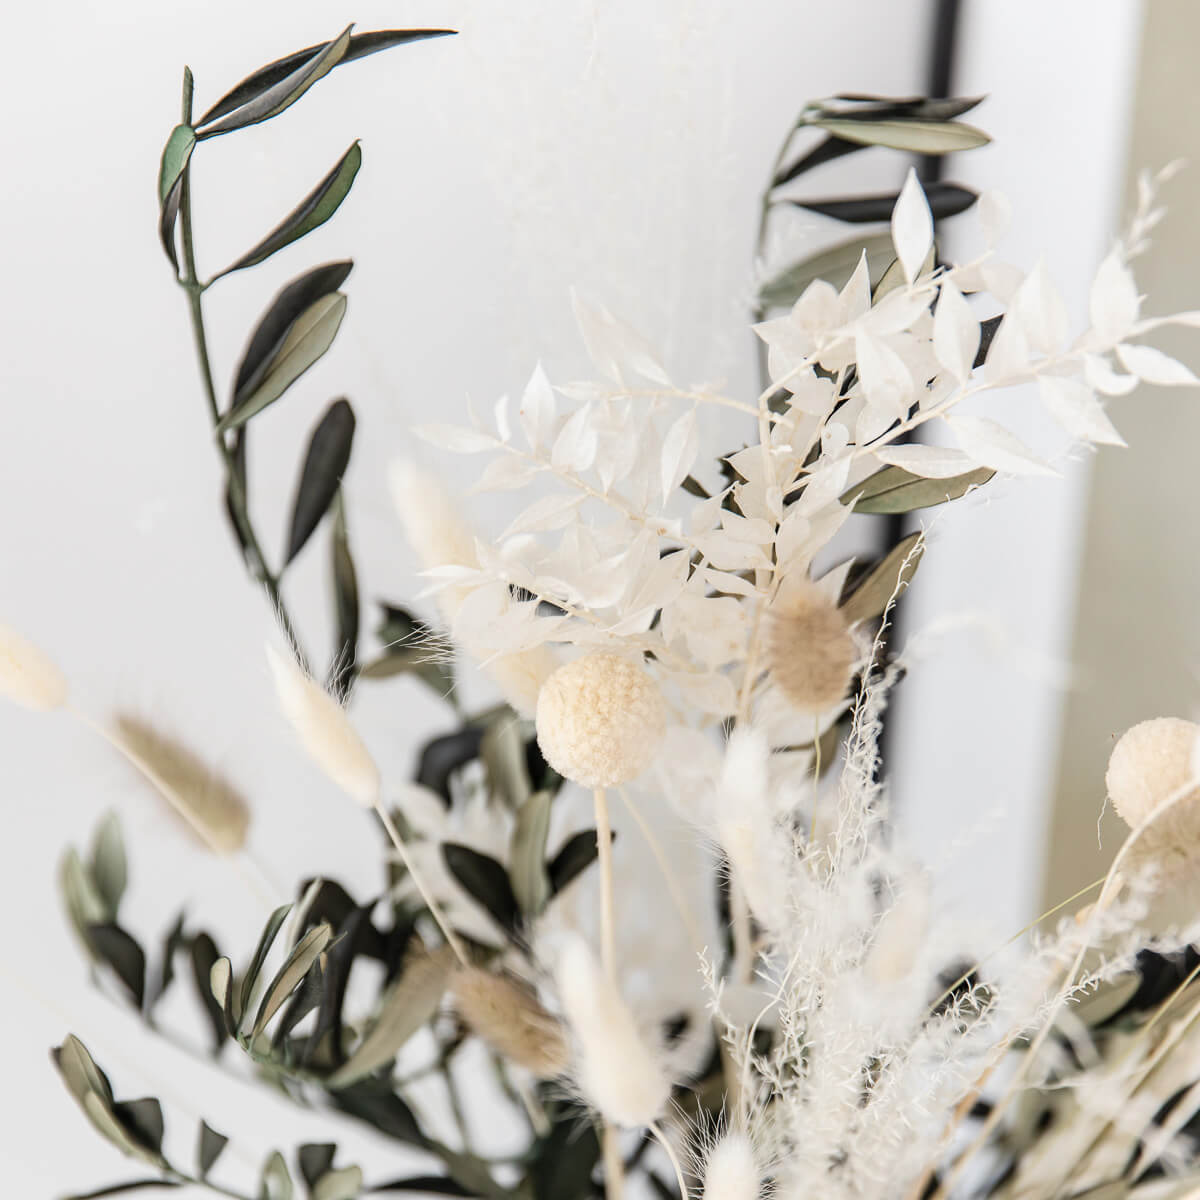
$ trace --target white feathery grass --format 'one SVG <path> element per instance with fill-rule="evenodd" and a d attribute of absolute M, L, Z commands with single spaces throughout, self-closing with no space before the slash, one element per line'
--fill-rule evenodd
<path fill-rule="evenodd" d="M 727 743 L 715 805 L 714 823 L 719 842 L 733 869 L 734 875 L 755 918 L 763 925 L 773 927 L 781 917 L 772 886 L 774 877 L 767 866 L 773 855 L 778 832 L 771 808 L 769 769 L 770 750 L 765 735 L 753 726 L 735 729 Z"/>
<path fill-rule="evenodd" d="M 266 653 L 280 706 L 308 755 L 327 777 L 350 797 L 364 807 L 373 808 L 380 802 L 381 780 L 378 767 L 340 704 L 323 688 L 305 673 L 291 657 L 280 653 L 268 644 Z"/>
<path fill-rule="evenodd" d="M 557 957 L 554 974 L 558 996 L 575 1041 L 574 1079 L 585 1099 L 608 1121 L 617 1126 L 629 1128 L 647 1127 L 664 1111 L 670 1098 L 670 1083 L 655 1056 L 642 1037 L 632 1013 L 581 936 L 572 934 L 564 935 Z"/>
<path fill-rule="evenodd" d="M 760 1194 L 761 1174 L 750 1139 L 740 1131 L 729 1131 L 722 1136 L 711 1149 L 704 1166 L 702 1200 L 758 1200 Z"/>
<path fill-rule="evenodd" d="M 69 692 L 67 680 L 55 663 L 38 648 L 10 627 L 0 625 L 0 696 L 34 711 L 50 711 L 61 708 L 66 704 Z"/>

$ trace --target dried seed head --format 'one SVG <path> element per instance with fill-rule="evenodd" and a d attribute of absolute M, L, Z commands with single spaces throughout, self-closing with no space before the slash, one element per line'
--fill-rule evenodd
<path fill-rule="evenodd" d="M 743 1134 L 738 1132 L 728 1132 L 720 1139 L 709 1154 L 704 1171 L 703 1200 L 758 1200 L 760 1193 L 760 1174 L 750 1140 Z"/>
<path fill-rule="evenodd" d="M 1193 860 L 1200 845 L 1200 785 L 1188 793 L 1185 789 L 1197 779 L 1196 757 L 1200 726 L 1178 718 L 1158 718 L 1139 723 L 1125 732 L 1113 748 L 1106 774 L 1107 789 L 1117 814 L 1132 828 L 1137 828 L 1171 797 L 1181 797 L 1162 812 L 1140 838 L 1144 850 L 1159 857 L 1185 857 Z"/>
<path fill-rule="evenodd" d="M 539 746 L 547 761 L 563 776 L 588 788 L 613 787 L 636 777 L 650 764 L 666 728 L 666 707 L 656 683 L 638 662 L 612 653 L 597 651 L 559 667 L 544 684 L 537 700 L 536 723 Z"/>
<path fill-rule="evenodd" d="M 792 585 L 779 595 L 768 614 L 767 647 L 771 678 L 789 703 L 803 714 L 817 715 L 839 703 L 846 695 L 859 652 L 845 619 L 835 603 L 813 584 L 805 581 Z"/>
<path fill-rule="evenodd" d="M 11 629 L 0 625 L 0 695 L 32 710 L 49 711 L 62 707 L 67 702 L 68 686 L 66 679 L 56 665 L 36 647 Z"/>
<path fill-rule="evenodd" d="M 568 1065 L 569 1055 L 561 1023 L 541 1006 L 531 989 L 509 976 L 496 974 L 480 968 L 467 967 L 457 969 L 451 981 L 451 988 L 459 1014 L 466 1025 L 503 1056 L 542 1079 L 549 1079 L 562 1074 Z"/>
<path fill-rule="evenodd" d="M 382 790 L 378 768 L 340 704 L 302 670 L 290 657 L 284 657 L 268 645 L 267 654 L 281 709 L 293 727 L 308 754 L 327 776 L 357 802 L 370 809 L 378 802 Z"/>
<path fill-rule="evenodd" d="M 149 722 L 130 714 L 117 714 L 112 734 L 123 750 L 143 768 L 167 801 L 209 848 L 221 853 L 234 853 L 244 845 L 249 823 L 249 809 L 244 799 L 231 784 L 202 761 L 187 747 L 172 737 L 154 728 Z"/>
<path fill-rule="evenodd" d="M 565 1015 L 577 1042 L 574 1076 L 585 1098 L 611 1123 L 625 1127 L 644 1127 L 658 1118 L 670 1099 L 671 1084 L 640 1035 L 632 1013 L 581 937 L 573 935 L 565 940 L 556 964 L 555 981 Z"/>

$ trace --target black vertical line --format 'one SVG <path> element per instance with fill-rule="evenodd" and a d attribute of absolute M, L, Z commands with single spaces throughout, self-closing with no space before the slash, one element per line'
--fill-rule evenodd
<path fill-rule="evenodd" d="M 952 93 L 960 28 L 961 0 L 934 0 L 925 94 L 931 98 L 948 98 Z M 917 524 L 911 514 L 892 514 L 885 519 L 882 534 L 882 551 L 885 555 L 904 538 Z M 881 761 L 887 765 L 894 750 L 893 721 L 898 696 L 894 693 L 883 721 L 880 738 Z M 924 155 L 917 162 L 917 173 L 923 184 L 938 182 L 944 174 L 946 156 Z M 893 609 L 887 642 L 893 645 L 901 645 L 906 608 L 902 601 Z"/>

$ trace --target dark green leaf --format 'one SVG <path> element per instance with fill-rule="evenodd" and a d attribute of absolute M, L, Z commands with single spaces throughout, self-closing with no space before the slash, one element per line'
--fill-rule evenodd
<path fill-rule="evenodd" d="M 860 235 L 838 243 L 811 257 L 792 264 L 762 285 L 759 294 L 759 303 L 764 309 L 790 307 L 815 279 L 824 279 L 838 289 L 848 282 L 864 251 L 867 255 L 868 271 L 871 278 L 878 278 L 893 260 L 894 248 L 889 234 L 876 234 L 867 236 Z"/>
<path fill-rule="evenodd" d="M 148 994 L 145 1011 L 149 1012 L 170 986 L 174 979 L 174 963 L 175 955 L 189 946 L 191 939 L 184 933 L 185 917 L 181 911 L 164 941 L 161 959 L 161 965 L 156 988 Z"/>
<path fill-rule="evenodd" d="M 327 1038 L 333 1061 L 337 1065 L 345 1060 L 341 1033 L 343 1004 L 350 971 L 357 953 L 366 953 L 371 941 L 378 941 L 378 934 L 369 921 L 370 905 L 353 909 L 337 926 L 337 939 L 329 950 L 321 977 L 321 994 L 319 1000 L 317 1018 L 302 1058 L 304 1065 L 308 1064 Z"/>
<path fill-rule="evenodd" d="M 124 985 L 137 1008 L 141 1009 L 145 996 L 146 959 L 143 949 L 129 933 L 114 923 L 108 922 L 87 926 L 87 937 L 97 957 L 109 965 Z"/>
<path fill-rule="evenodd" d="M 364 665 L 359 672 L 361 678 L 380 680 L 407 674 L 414 675 L 430 688 L 440 699 L 454 703 L 455 678 L 452 666 L 440 659 L 436 650 L 425 648 L 400 650 L 386 653 Z"/>
<path fill-rule="evenodd" d="M 416 782 L 438 793 L 449 804 L 451 800 L 449 783 L 453 774 L 467 764 L 478 759 L 484 730 L 477 726 L 469 726 L 450 734 L 430 740 L 422 749 L 419 762 Z"/>
<path fill-rule="evenodd" d="M 550 1133 L 537 1142 L 529 1178 L 535 1200 L 582 1200 L 593 1195 L 591 1177 L 600 1155 L 600 1146 L 596 1131 L 584 1112 L 572 1107 L 560 1113 Z"/>
<path fill-rule="evenodd" d="M 232 408 L 236 410 L 246 404 L 263 384 L 296 321 L 318 301 L 336 292 L 346 280 L 353 266 L 352 261 L 346 260 L 321 265 L 294 279 L 279 291 L 254 329 L 238 367 L 234 383 Z"/>
<path fill-rule="evenodd" d="M 300 1171 L 310 1190 L 324 1174 L 331 1169 L 337 1148 L 335 1143 L 310 1143 L 299 1146 L 297 1153 L 297 1158 Z"/>
<path fill-rule="evenodd" d="M 184 186 L 184 174 L 196 141 L 195 132 L 189 125 L 180 124 L 172 131 L 161 157 L 158 185 L 160 212 L 159 226 L 160 240 L 169 259 L 177 273 L 179 268 L 175 239 L 175 229 Z"/>
<path fill-rule="evenodd" d="M 685 477 L 680 486 L 687 493 L 701 499 L 706 499 L 710 498 L 710 494 L 705 487 L 690 474 Z"/>
<path fill-rule="evenodd" d="M 415 1176 L 407 1178 L 393 1180 L 370 1188 L 370 1193 L 395 1192 L 415 1192 L 436 1195 L 445 1195 L 461 1197 L 473 1197 L 477 1194 L 452 1179 L 435 1176 Z"/>
<path fill-rule="evenodd" d="M 150 1189 L 171 1189 L 183 1186 L 182 1184 L 159 1178 L 153 1178 L 110 1185 L 97 1190 L 84 1193 L 77 1193 L 65 1198 L 65 1200 L 101 1200 L 105 1197 L 116 1196 L 139 1190 Z"/>
<path fill-rule="evenodd" d="M 1002 314 L 982 320 L 980 324 L 980 345 L 973 363 L 973 368 L 978 368 L 984 364 L 992 343 L 1003 319 Z"/>
<path fill-rule="evenodd" d="M 221 118 L 215 119 L 202 118 L 197 127 L 197 137 L 204 138 L 244 128 L 278 115 L 292 105 L 315 83 L 332 69 L 345 55 L 349 47 L 352 26 L 348 26 L 338 37 L 326 43 L 303 63 L 274 83 L 248 96 L 245 101 Z M 228 96 L 218 103 L 227 102 Z"/>
<path fill-rule="evenodd" d="M 268 954 L 284 922 L 293 907 L 290 903 L 276 908 L 270 915 L 261 934 L 250 964 L 241 981 L 239 996 L 239 1009 L 244 1012 L 248 1010 L 254 988 Z"/>
<path fill-rule="evenodd" d="M 986 97 L 981 95 L 970 97 L 889 97 L 857 93 L 847 93 L 836 96 L 835 100 L 849 102 L 853 107 L 833 110 L 822 107 L 828 115 L 844 116 L 849 119 L 872 120 L 887 118 L 939 121 L 953 120 L 978 106 Z"/>
<path fill-rule="evenodd" d="M 272 359 L 259 387 L 247 397 L 245 402 L 222 417 L 216 428 L 217 436 L 239 427 L 274 402 L 328 351 L 344 318 L 348 300 L 343 292 L 335 292 L 319 299 L 298 316 L 281 345 L 277 356 Z"/>
<path fill-rule="evenodd" d="M 499 718 L 490 722 L 487 726 L 480 744 L 480 756 L 486 768 L 489 786 L 493 795 L 504 802 L 511 809 L 520 809 L 532 791 L 525 751 L 525 739 L 520 722 L 515 714 L 504 712 Z"/>
<path fill-rule="evenodd" d="M 201 1120 L 200 1124 L 197 1156 L 198 1175 L 203 1179 L 221 1155 L 227 1144 L 229 1139 L 224 1135 L 211 1128 L 205 1121 Z"/>
<path fill-rule="evenodd" d="M 309 931 L 297 944 L 289 957 L 278 971 L 267 989 L 255 1019 L 252 1033 L 255 1037 L 262 1031 L 285 1001 L 300 984 L 313 964 L 324 950 L 333 936 L 332 929 L 326 924 Z"/>
<path fill-rule="evenodd" d="M 539 791 L 530 795 L 518 811 L 511 841 L 509 874 L 513 892 L 516 897 L 522 913 L 529 919 L 541 914 L 552 893 L 546 862 L 546 843 L 550 821 L 552 796 L 548 791 Z"/>
<path fill-rule="evenodd" d="M 919 476 L 896 466 L 886 466 L 845 492 L 839 499 L 842 504 L 854 507 L 857 513 L 886 514 L 904 513 L 933 506 L 958 498 L 991 479 L 995 472 L 985 467 L 950 478 L 931 479 Z"/>
<path fill-rule="evenodd" d="M 900 119 L 868 120 L 840 116 L 813 118 L 810 123 L 841 139 L 865 145 L 880 145 L 921 154 L 938 155 L 975 148 L 986 144 L 991 140 L 986 133 L 966 123 Z"/>
<path fill-rule="evenodd" d="M 812 149 L 799 159 L 778 171 L 772 182 L 772 188 L 780 187 L 810 170 L 848 154 L 865 149 L 863 145 L 830 136 L 826 136 Z"/>
<path fill-rule="evenodd" d="M 268 1159 L 263 1170 L 259 1187 L 259 1200 L 292 1200 L 294 1193 L 293 1184 L 284 1159 L 277 1150 Z"/>
<path fill-rule="evenodd" d="M 364 1080 L 352 1086 L 330 1092 L 328 1098 L 339 1109 L 371 1125 L 385 1135 L 400 1141 L 423 1148 L 427 1145 L 427 1139 L 422 1132 L 412 1111 L 402 1098 L 393 1092 L 389 1083 L 376 1080 Z"/>
<path fill-rule="evenodd" d="M 350 190 L 362 161 L 361 149 L 357 140 L 309 195 L 273 230 L 245 255 L 213 277 L 213 281 L 235 271 L 257 265 L 281 249 L 311 232 L 332 217 Z"/>
<path fill-rule="evenodd" d="M 259 565 L 253 551 L 247 514 L 248 502 L 247 461 L 246 447 L 247 429 L 243 427 L 235 431 L 231 446 L 232 464 L 226 480 L 224 499 L 227 516 L 245 563 L 253 570 Z"/>
<path fill-rule="evenodd" d="M 291 996 L 281 1016 L 273 1039 L 276 1046 L 281 1045 L 284 1040 L 303 1019 L 319 1005 L 324 991 L 324 974 L 321 962 L 315 962 Z"/>
<path fill-rule="evenodd" d="M 144 1098 L 136 1100 L 114 1103 L 113 1113 L 129 1133 L 139 1144 L 157 1154 L 161 1152 L 164 1129 L 164 1124 L 161 1103 L 155 1098 Z"/>
<path fill-rule="evenodd" d="M 553 895 L 560 893 L 598 857 L 598 842 L 596 830 L 589 829 L 578 832 L 566 841 L 548 865 L 548 872 Z"/>
<path fill-rule="evenodd" d="M 359 628 L 359 599 L 356 569 L 350 548 L 346 521 L 344 500 L 339 490 L 334 506 L 334 516 L 331 543 L 331 574 L 333 586 L 336 629 L 335 651 L 329 674 L 330 690 L 341 701 L 349 694 L 357 669 L 357 647 Z"/>
<path fill-rule="evenodd" d="M 191 941 L 191 958 L 195 987 L 208 1016 L 213 1035 L 213 1052 L 217 1053 L 230 1031 L 231 1023 L 228 1017 L 233 1016 L 227 1005 L 223 1005 L 213 994 L 212 979 L 213 968 L 220 957 L 212 938 L 206 933 L 199 933 Z"/>
<path fill-rule="evenodd" d="M 886 193 L 859 197 L 831 200 L 789 200 L 791 204 L 846 223 L 865 223 L 886 221 L 890 219 L 900 193 Z M 959 214 L 971 206 L 977 198 L 977 192 L 953 183 L 931 182 L 922 185 L 934 219 L 940 220 Z"/>
<path fill-rule="evenodd" d="M 345 398 L 339 398 L 330 405 L 312 433 L 293 502 L 284 565 L 290 564 L 304 546 L 335 498 L 349 462 L 356 423 L 353 409 Z"/>
<path fill-rule="evenodd" d="M 872 569 L 848 597 L 841 601 L 840 608 L 843 615 L 850 624 L 873 619 L 882 615 L 894 597 L 902 592 L 915 573 L 924 549 L 923 533 L 917 531 L 902 539 L 877 566 Z"/>
<path fill-rule="evenodd" d="M 119 822 L 115 814 L 110 812 L 103 817 L 96 830 L 91 853 L 90 872 L 98 893 L 105 905 L 108 921 L 115 921 L 118 914 L 119 906 L 127 884 L 127 862 Z"/>
<path fill-rule="evenodd" d="M 240 108 L 292 75 L 327 47 L 330 43 L 323 43 L 301 50 L 264 66 L 242 81 L 204 113 L 196 125 L 205 126 Z M 348 47 L 339 60 L 341 64 L 411 41 L 453 35 L 456 31 L 441 29 L 423 29 L 419 30 L 385 30 L 350 36 Z"/>
<path fill-rule="evenodd" d="M 449 871 L 464 890 L 494 917 L 499 925 L 506 930 L 513 930 L 520 919 L 520 910 L 506 870 L 497 860 L 463 845 L 452 843 L 442 843 L 443 858 Z"/>

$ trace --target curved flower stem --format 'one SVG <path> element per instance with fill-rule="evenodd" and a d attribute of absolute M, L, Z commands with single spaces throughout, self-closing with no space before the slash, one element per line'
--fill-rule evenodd
<path fill-rule="evenodd" d="M 677 1156 L 669 1141 L 658 1124 L 653 1122 L 648 1126 L 649 1130 L 659 1143 L 667 1156 L 674 1171 L 680 1195 L 681 1200 L 689 1200 L 689 1193 L 681 1165 Z"/>
<path fill-rule="evenodd" d="M 239 540 L 245 546 L 251 575 L 264 589 L 298 662 L 308 674 L 312 674 L 299 642 L 294 625 L 280 591 L 278 574 L 271 572 L 250 517 L 241 469 L 236 452 L 221 434 L 217 438 L 217 446 L 226 468 L 230 517 Z M 203 313 L 202 297 L 207 285 L 200 282 L 196 269 L 190 188 L 190 161 L 182 173 L 179 218 L 183 256 L 183 274 L 176 280 L 187 294 L 194 345 L 202 383 L 214 428 L 220 419 L 220 409 L 213 376 Z M 192 78 L 190 72 L 185 72 L 182 105 L 182 122 L 190 125 L 192 117 Z"/>

